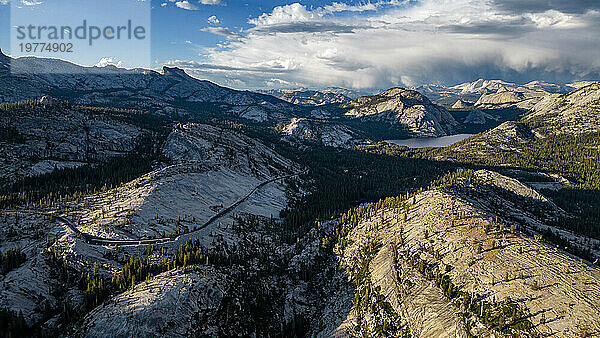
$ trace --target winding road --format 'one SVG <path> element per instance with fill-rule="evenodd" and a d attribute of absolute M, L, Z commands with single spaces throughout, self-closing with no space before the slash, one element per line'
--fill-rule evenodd
<path fill-rule="evenodd" d="M 82 238 L 87 244 L 94 245 L 113 245 L 132 246 L 156 244 L 160 244 L 177 241 L 179 237 L 184 235 L 186 236 L 199 231 L 209 226 L 219 219 L 225 216 L 235 209 L 250 198 L 254 194 L 259 190 L 267 185 L 276 181 L 298 176 L 308 172 L 308 169 L 298 173 L 282 176 L 265 181 L 256 186 L 255 188 L 242 198 L 213 216 L 207 221 L 192 231 L 187 233 L 174 236 L 152 239 L 124 240 L 105 238 L 91 235 L 80 231 L 72 221 L 65 217 L 51 213 L 40 212 L 33 210 L 28 210 L 30 212 L 53 217 L 65 224 L 76 236 Z"/>

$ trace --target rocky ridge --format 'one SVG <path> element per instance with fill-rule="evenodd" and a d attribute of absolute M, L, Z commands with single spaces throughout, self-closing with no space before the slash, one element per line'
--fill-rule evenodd
<path fill-rule="evenodd" d="M 149 134 L 149 131 L 122 121 L 107 112 L 89 110 L 64 103 L 50 105 L 50 97 L 38 104 L 15 106 L 7 106 L 0 115 L 0 128 L 10 136 L 0 141 L 0 161 L 2 169 L 0 173 L 0 180 L 16 180 L 20 178 L 48 173 L 57 168 L 70 168 L 103 162 L 113 157 L 125 155 L 136 147 L 144 136 Z"/>
<path fill-rule="evenodd" d="M 598 103 L 600 98 L 600 86 L 597 82 L 569 93 L 563 94 L 552 94 L 545 97 L 538 103 L 519 121 L 507 121 L 497 127 L 477 135 L 450 147 L 446 151 L 447 156 L 452 157 L 458 152 L 471 158 L 496 158 L 499 152 L 504 152 L 516 154 L 525 147 L 529 147 L 549 136 L 564 134 L 572 136 L 594 133 L 599 131 L 600 116 Z"/>
<path fill-rule="evenodd" d="M 495 93 L 485 94 L 482 95 L 475 104 L 475 107 L 482 109 L 483 108 L 503 108 L 512 106 L 524 109 L 529 109 L 545 96 L 549 94 L 544 91 L 533 90 L 528 88 L 522 87 L 513 88 L 507 87 L 500 87 Z"/>
<path fill-rule="evenodd" d="M 538 103 L 532 108 L 531 113 L 525 116 L 524 121 L 543 120 L 545 126 L 548 131 L 572 134 L 577 134 L 598 131 L 600 119 L 600 83 L 596 82 L 566 94 L 556 94 L 546 97 Z"/>
<path fill-rule="evenodd" d="M 144 69 L 122 69 L 114 66 L 100 67 L 83 67 L 62 60 L 27 57 L 13 59 L 4 56 L 2 63 L 11 65 L 0 70 L 0 76 L 5 84 L 0 89 L 0 99 L 5 102 L 13 102 L 37 99 L 45 95 L 50 95 L 63 99 L 67 99 L 74 104 L 133 108 L 154 111 L 176 106 L 181 102 L 223 105 L 223 109 L 235 114 L 240 114 L 244 118 L 255 119 L 255 114 L 261 114 L 266 119 L 278 120 L 283 116 L 294 115 L 298 110 L 294 105 L 268 95 L 244 91 L 238 91 L 220 86 L 208 81 L 195 79 L 185 73 L 182 69 L 164 66 L 161 73 Z M 254 114 L 243 116 L 246 110 L 253 110 Z"/>
<path fill-rule="evenodd" d="M 459 100 L 475 102 L 480 100 L 478 108 L 499 108 L 516 105 L 521 108 L 530 109 L 539 99 L 545 95 L 555 93 L 566 93 L 591 83 L 589 82 L 580 82 L 569 84 L 557 84 L 540 81 L 534 81 L 524 84 L 520 84 L 498 80 L 479 79 L 473 82 L 469 82 L 453 86 L 433 85 L 424 85 L 413 88 L 421 92 L 437 103 L 449 108 Z"/>

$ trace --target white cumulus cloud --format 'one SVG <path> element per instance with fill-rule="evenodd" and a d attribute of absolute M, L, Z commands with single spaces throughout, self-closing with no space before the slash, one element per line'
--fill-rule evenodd
<path fill-rule="evenodd" d="M 309 87 L 338 86 L 360 89 L 381 89 L 399 85 L 417 85 L 425 83 L 457 84 L 482 77 L 503 79 L 518 82 L 526 82 L 537 79 L 560 82 L 586 77 L 600 76 L 600 33 L 600 13 L 597 9 L 581 10 L 568 6 L 563 10 L 535 7 L 533 3 L 525 3 L 517 10 L 498 0 L 429 0 L 413 1 L 388 0 L 366 2 L 352 6 L 338 1 L 315 9 L 298 3 L 280 6 L 247 21 L 254 27 L 238 33 L 223 27 L 206 28 L 202 30 L 227 37 L 227 42 L 220 47 L 208 50 L 208 60 L 201 67 L 187 66 L 199 76 L 226 84 L 239 78 L 251 88 L 260 88 L 273 83 L 274 73 L 279 80 Z"/>
<path fill-rule="evenodd" d="M 305 6 L 298 3 L 294 3 L 289 5 L 275 7 L 271 13 L 264 13 L 260 16 L 258 18 L 250 19 L 248 23 L 258 26 L 294 22 L 303 22 L 313 20 L 319 17 L 320 15 L 314 12 L 308 10 Z"/>
<path fill-rule="evenodd" d="M 43 4 L 43 2 L 34 0 L 21 0 L 21 3 L 26 6 L 35 6 Z"/>
<path fill-rule="evenodd" d="M 188 10 L 198 10 L 200 9 L 197 5 L 193 4 L 186 0 L 182 1 L 177 1 L 175 4 L 177 7 Z"/>
<path fill-rule="evenodd" d="M 122 67 L 123 65 L 122 61 L 115 59 L 117 58 L 111 57 L 103 57 L 99 62 L 95 64 L 95 67 L 105 67 L 111 65 L 117 66 L 118 67 Z"/>

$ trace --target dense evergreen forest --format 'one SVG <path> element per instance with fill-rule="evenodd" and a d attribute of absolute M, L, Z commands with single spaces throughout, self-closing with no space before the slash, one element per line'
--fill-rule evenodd
<path fill-rule="evenodd" d="M 287 228 L 299 231 L 297 235 L 301 235 L 308 231 L 315 220 L 325 219 L 357 205 L 368 202 L 374 202 L 386 197 L 395 196 L 414 191 L 422 187 L 426 187 L 432 181 L 441 175 L 453 170 L 454 166 L 450 163 L 402 157 L 395 157 L 370 153 L 357 150 L 342 150 L 330 148 L 313 149 L 297 154 L 295 160 L 311 168 L 310 176 L 305 177 L 309 183 L 302 189 L 313 192 L 311 194 L 293 202 L 289 207 L 282 212 Z"/>

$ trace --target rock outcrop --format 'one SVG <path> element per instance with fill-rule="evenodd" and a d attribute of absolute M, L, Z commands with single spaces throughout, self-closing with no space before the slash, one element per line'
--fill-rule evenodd
<path fill-rule="evenodd" d="M 55 169 L 79 167 L 83 165 L 104 162 L 113 157 L 124 155 L 133 150 L 148 131 L 103 113 L 71 106 L 49 97 L 44 97 L 35 105 L 24 107 L 7 105 L 5 114 L 0 114 L 0 131 L 4 131 L 8 137 L 0 141 L 0 180 L 14 180 L 28 176 L 34 176 L 50 172 Z"/>
<path fill-rule="evenodd" d="M 194 335 L 205 336 L 213 335 L 217 332 L 220 320 L 218 312 L 224 297 L 229 296 L 225 293 L 228 283 L 228 277 L 211 267 L 197 266 L 184 270 L 180 269 L 161 274 L 153 279 L 119 295 L 110 302 L 98 307 L 85 317 L 82 327 L 84 336 L 103 337 L 128 336 L 148 337 L 155 336 L 159 333 L 165 337 L 182 337 Z"/>
<path fill-rule="evenodd" d="M 488 94 L 483 94 L 475 104 L 476 108 L 503 108 L 513 106 L 526 109 L 530 108 L 549 93 L 546 92 L 533 90 L 523 87 L 512 88 L 510 87 L 502 87 L 497 92 Z"/>
<path fill-rule="evenodd" d="M 302 118 L 293 118 L 288 124 L 284 125 L 281 131 L 286 136 L 291 138 L 315 142 L 326 146 L 337 147 L 351 147 L 359 141 L 356 133 L 348 127 L 343 125 L 326 121 L 313 120 Z"/>
<path fill-rule="evenodd" d="M 463 122 L 465 124 L 485 124 L 488 120 L 492 120 L 496 121 L 499 120 L 495 117 L 482 111 L 477 109 L 472 109 L 474 110 L 469 111 L 469 113 Z"/>
<path fill-rule="evenodd" d="M 414 136 L 423 137 L 434 137 L 443 136 L 454 133 L 461 126 L 448 112 L 446 109 L 433 103 L 425 96 L 416 91 L 399 88 L 392 88 L 378 95 L 362 97 L 341 107 L 347 109 L 346 116 L 352 118 L 359 118 L 365 120 L 388 122 L 406 130 Z"/>
<path fill-rule="evenodd" d="M 452 105 L 452 109 L 464 109 L 470 107 L 471 105 L 459 99 Z"/>
<path fill-rule="evenodd" d="M 575 134 L 594 132 L 600 130 L 600 81 L 566 94 L 555 94 L 546 97 L 534 106 L 531 113 L 525 116 L 524 120 L 529 121 L 535 119 L 540 119 L 545 122 L 541 128 L 551 132 L 559 132 Z"/>

